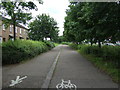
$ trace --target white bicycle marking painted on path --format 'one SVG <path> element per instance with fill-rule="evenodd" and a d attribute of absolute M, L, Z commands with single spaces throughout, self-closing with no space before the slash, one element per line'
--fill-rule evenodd
<path fill-rule="evenodd" d="M 62 82 L 55 87 L 59 90 L 65 89 L 76 90 L 77 88 L 78 87 L 74 84 L 72 84 L 70 80 L 66 81 L 65 82 L 62 78 Z"/>
<path fill-rule="evenodd" d="M 28 77 L 26 76 L 25 76 L 21 78 L 19 77 L 21 76 L 17 76 L 16 80 L 11 80 L 11 84 L 9 86 L 11 87 L 16 85 L 17 84 L 21 83 L 23 79 L 26 79 Z"/>

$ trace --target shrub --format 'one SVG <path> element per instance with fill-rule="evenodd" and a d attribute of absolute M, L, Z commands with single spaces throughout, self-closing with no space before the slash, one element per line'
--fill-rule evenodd
<path fill-rule="evenodd" d="M 68 45 L 71 43 L 69 42 L 63 42 L 60 44 Z"/>
<path fill-rule="evenodd" d="M 119 56 L 120 52 L 120 46 L 102 46 L 102 48 L 98 48 L 100 47 L 93 45 L 95 46 L 85 45 L 82 44 L 78 45 L 73 43 L 69 45 L 71 46 L 69 47 L 73 47 L 72 48 L 80 50 L 81 52 L 87 54 L 91 54 L 95 56 L 100 57 L 105 61 L 109 61 L 113 63 L 117 66 L 118 66 L 118 63 L 120 59 L 120 54 Z"/>
<path fill-rule="evenodd" d="M 46 43 L 39 41 L 25 40 L 17 40 L 13 42 L 13 41 L 4 42 L 2 45 L 2 61 L 3 65 L 6 64 L 13 64 L 18 63 L 22 61 L 33 57 L 39 54 L 48 50 L 50 50 L 48 49 L 53 47 L 51 46 L 48 47 Z"/>
<path fill-rule="evenodd" d="M 120 60 L 120 54 L 119 56 L 120 52 L 120 47 L 118 46 L 103 46 L 102 49 L 102 53 L 103 51 L 102 58 L 103 56 L 104 60 L 108 60 L 113 62 L 118 63 L 118 60 Z"/>
<path fill-rule="evenodd" d="M 50 49 L 54 47 L 55 47 L 54 43 L 49 41 L 44 41 L 44 42 L 48 47 Z"/>
<path fill-rule="evenodd" d="M 68 45 L 70 46 L 70 47 L 74 49 L 78 49 L 78 45 L 73 43 L 72 43 Z"/>
<path fill-rule="evenodd" d="M 102 55 L 102 49 L 97 46 L 92 46 L 88 47 L 90 48 L 90 54 L 92 54 L 99 57 Z"/>
<path fill-rule="evenodd" d="M 78 45 L 78 49 L 82 51 L 82 52 L 86 54 L 90 54 L 90 46 L 86 45 Z"/>
<path fill-rule="evenodd" d="M 55 47 L 61 44 L 58 43 L 54 43 Z"/>
<path fill-rule="evenodd" d="M 87 54 L 91 54 L 95 56 L 103 58 L 103 60 L 112 62 L 116 64 L 117 66 L 118 64 L 118 60 L 120 60 L 120 54 L 119 56 L 120 51 L 120 47 L 118 46 L 104 46 L 101 48 L 100 48 L 97 46 L 83 45 L 78 45 L 78 50 L 79 50 L 84 53 Z"/>

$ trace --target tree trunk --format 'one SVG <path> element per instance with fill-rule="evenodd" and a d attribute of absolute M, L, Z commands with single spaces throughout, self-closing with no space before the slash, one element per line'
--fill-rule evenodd
<path fill-rule="evenodd" d="M 92 47 L 93 43 L 92 38 L 91 40 L 90 38 L 91 45 Z"/>
<path fill-rule="evenodd" d="M 15 42 L 16 38 L 16 27 L 15 29 L 16 25 L 16 21 L 15 16 L 16 18 L 15 13 L 13 13 L 13 18 L 12 16 L 13 24 L 13 37 Z"/>
<path fill-rule="evenodd" d="M 100 49 L 101 48 L 101 44 L 99 39 L 98 41 L 98 45 Z"/>
<path fill-rule="evenodd" d="M 51 42 L 52 40 L 51 36 L 50 38 L 49 36 L 50 40 Z"/>
<path fill-rule="evenodd" d="M 16 27 L 15 29 L 16 25 L 14 23 L 13 26 L 13 30 L 14 36 L 13 35 L 14 38 L 14 42 L 16 39 Z"/>

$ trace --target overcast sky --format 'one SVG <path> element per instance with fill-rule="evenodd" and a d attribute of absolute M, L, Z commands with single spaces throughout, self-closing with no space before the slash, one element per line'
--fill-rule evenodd
<path fill-rule="evenodd" d="M 66 11 L 67 8 L 68 10 L 69 1 L 67 0 L 43 0 L 44 3 L 42 4 L 37 3 L 39 2 L 35 2 L 38 7 L 38 11 L 32 11 L 32 13 L 33 17 L 37 17 L 35 16 L 43 13 L 44 13 L 48 14 L 52 17 L 57 21 L 58 25 L 60 32 L 59 30 L 59 35 L 62 35 L 63 33 L 64 27 L 63 29 L 64 23 L 64 18 L 66 15 L 65 11 Z"/>

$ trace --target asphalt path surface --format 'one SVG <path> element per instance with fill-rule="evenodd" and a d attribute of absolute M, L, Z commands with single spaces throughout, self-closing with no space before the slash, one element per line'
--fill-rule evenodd
<path fill-rule="evenodd" d="M 2 87 L 5 88 L 57 88 L 55 87 L 59 85 L 57 84 L 63 85 L 61 84 L 62 80 L 66 81 L 70 80 L 72 85 L 74 85 L 78 88 L 117 88 L 118 86 L 118 84 L 114 83 L 110 77 L 104 73 L 99 71 L 98 69 L 91 64 L 91 62 L 90 62 L 83 57 L 76 51 L 70 48 L 69 46 L 65 45 L 60 45 L 47 52 L 43 53 L 36 57 L 30 60 L 23 63 L 19 64 L 4 66 L 2 68 L 2 76 L 3 74 L 2 81 Z M 22 78 L 26 76 L 27 76 L 26 78 L 22 79 L 22 81 L 12 86 L 9 86 L 12 84 L 11 80 L 16 81 L 17 81 L 16 79 L 18 76 L 20 80 Z M 64 83 L 65 85 L 65 82 Z"/>

